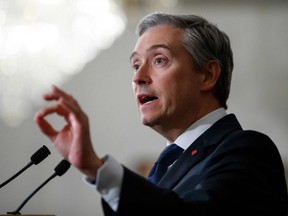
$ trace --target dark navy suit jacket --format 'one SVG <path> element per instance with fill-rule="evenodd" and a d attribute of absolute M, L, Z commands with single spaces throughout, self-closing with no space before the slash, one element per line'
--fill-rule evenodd
<path fill-rule="evenodd" d="M 113 212 L 103 200 L 103 208 L 106 216 L 114 215 L 121 216 L 134 216 L 145 215 L 150 216 L 155 215 L 162 216 L 229 216 L 247 215 L 256 216 L 286 216 L 288 205 L 287 191 L 283 165 L 278 150 L 270 138 L 263 134 L 253 131 L 244 131 L 234 115 L 230 114 L 218 121 L 196 140 L 180 157 L 172 167 L 163 177 L 157 185 L 152 184 L 145 179 L 125 168 L 122 188 L 119 205 L 117 213 Z"/>

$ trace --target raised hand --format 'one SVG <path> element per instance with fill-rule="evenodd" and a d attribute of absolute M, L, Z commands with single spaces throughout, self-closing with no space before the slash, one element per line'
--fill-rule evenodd
<path fill-rule="evenodd" d="M 91 178 L 95 178 L 97 170 L 104 162 L 98 157 L 93 148 L 90 136 L 89 125 L 89 121 L 87 115 L 82 110 L 77 101 L 70 95 L 61 90 L 55 86 L 52 86 L 51 92 L 44 95 L 43 98 L 47 101 L 56 101 L 56 104 L 50 106 L 42 109 L 35 114 L 35 121 L 41 130 L 54 144 L 56 148 L 62 155 L 68 161 L 86 175 Z M 58 131 L 54 129 L 52 125 L 45 119 L 45 117 L 52 114 L 56 114 L 64 118 L 66 123 L 62 129 Z"/>

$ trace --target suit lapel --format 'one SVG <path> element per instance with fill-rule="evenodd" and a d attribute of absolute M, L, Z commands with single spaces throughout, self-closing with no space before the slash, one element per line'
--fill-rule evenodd
<path fill-rule="evenodd" d="M 213 145 L 218 146 L 221 141 L 227 135 L 233 131 L 241 128 L 241 127 L 235 116 L 232 114 L 230 114 L 221 119 L 213 125 L 189 146 L 181 156 L 163 177 L 159 182 L 158 186 L 171 189 L 175 186 L 190 169 L 210 154 L 207 147 L 209 147 Z"/>
<path fill-rule="evenodd" d="M 190 145 L 188 149 L 181 156 L 169 170 L 163 177 L 159 182 L 158 184 L 160 187 L 169 188 L 173 187 L 182 177 L 192 167 L 204 158 L 204 155 L 205 157 L 203 145 L 202 138 L 199 137 L 193 144 L 194 145 Z M 192 156 L 192 151 L 196 152 Z"/>

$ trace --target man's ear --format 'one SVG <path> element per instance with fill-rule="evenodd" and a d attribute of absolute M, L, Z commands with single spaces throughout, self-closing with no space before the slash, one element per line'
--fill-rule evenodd
<path fill-rule="evenodd" d="M 201 90 L 205 91 L 210 90 L 214 88 L 220 75 L 221 71 L 220 63 L 216 60 L 212 60 L 208 62 L 202 72 L 203 73 L 203 77 Z"/>

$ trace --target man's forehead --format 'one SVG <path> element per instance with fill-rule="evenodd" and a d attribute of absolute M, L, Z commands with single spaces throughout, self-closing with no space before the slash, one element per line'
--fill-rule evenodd
<path fill-rule="evenodd" d="M 152 27 L 145 32 L 144 34 L 139 37 L 135 46 L 134 50 L 131 55 L 130 59 L 141 52 L 148 52 L 161 48 L 171 51 L 177 46 L 182 46 L 183 38 L 183 30 L 173 27 L 165 25 L 160 25 L 158 26 Z"/>

